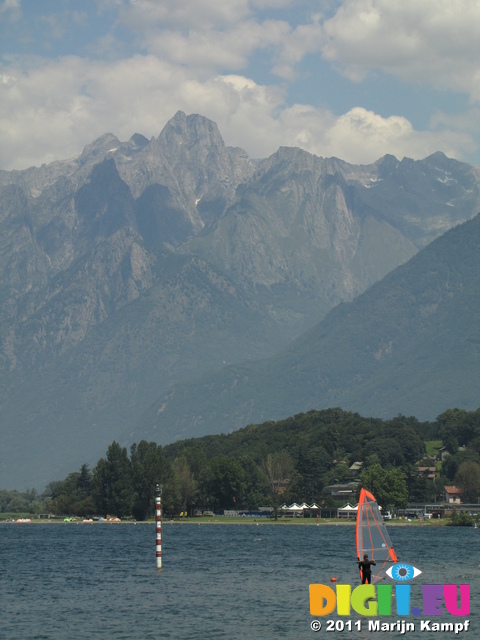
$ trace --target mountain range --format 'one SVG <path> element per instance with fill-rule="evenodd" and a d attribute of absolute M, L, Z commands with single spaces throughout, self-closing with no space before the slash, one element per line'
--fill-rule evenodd
<path fill-rule="evenodd" d="M 230 366 L 201 378 L 178 384 L 146 412 L 138 424 L 138 431 L 152 440 L 159 433 L 170 441 L 226 431 L 226 424 L 231 430 L 253 423 L 275 420 L 320 407 L 336 407 L 374 417 L 389 418 L 401 414 L 431 421 L 448 408 L 477 409 L 480 405 L 480 215 L 447 232 L 418 253 L 406 264 L 397 268 L 351 302 L 340 303 L 317 325 L 303 334 L 279 353 L 268 358 Z"/>
<path fill-rule="evenodd" d="M 473 325 L 479 295 L 462 266 L 475 262 L 466 249 L 475 242 L 476 214 L 480 209 L 480 169 L 437 153 L 420 161 L 385 156 L 372 165 L 355 166 L 334 158 L 321 158 L 295 148 L 281 148 L 268 159 L 252 160 L 242 149 L 226 147 L 215 123 L 201 116 L 178 112 L 155 140 L 136 134 L 126 143 L 109 133 L 87 146 L 79 157 L 21 171 L 0 171 L 0 488 L 40 487 L 87 462 L 93 465 L 114 438 L 126 444 L 146 437 L 162 444 L 176 438 L 230 430 L 254 420 L 284 417 L 292 412 L 335 405 L 381 416 L 410 411 L 424 418 L 440 414 L 446 401 L 471 408 L 477 399 L 461 370 L 474 381 L 478 360 Z M 437 347 L 449 342 L 451 371 L 457 371 L 450 395 L 424 372 L 436 373 L 442 360 Z M 457 348 L 454 336 L 461 325 L 470 350 Z M 412 328 L 427 327 L 422 335 Z M 447 266 L 440 272 L 436 260 Z M 453 309 L 462 310 L 461 321 Z"/>

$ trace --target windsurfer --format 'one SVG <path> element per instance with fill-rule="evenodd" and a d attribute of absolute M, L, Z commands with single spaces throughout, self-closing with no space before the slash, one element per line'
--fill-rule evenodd
<path fill-rule="evenodd" d="M 371 571 L 371 566 L 377 563 L 373 560 L 369 560 L 367 554 L 363 554 L 363 560 L 358 559 L 358 566 L 361 572 L 362 578 L 362 584 L 367 584 L 365 583 L 371 584 L 371 578 L 372 580 Z"/>

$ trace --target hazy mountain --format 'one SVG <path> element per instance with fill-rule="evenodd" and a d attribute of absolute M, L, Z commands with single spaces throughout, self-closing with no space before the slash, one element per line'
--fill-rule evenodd
<path fill-rule="evenodd" d="M 305 318 L 304 327 L 312 324 L 339 302 L 352 299 L 397 266 L 405 262 L 430 241 L 460 221 L 464 221 L 480 210 L 478 170 L 437 153 L 422 161 L 405 159 L 400 162 L 390 155 L 372 165 L 356 167 L 336 159 L 318 158 L 299 149 L 282 148 L 262 163 L 253 178 L 237 189 L 237 199 L 212 229 L 188 241 L 180 250 L 198 254 L 226 272 L 233 280 L 249 287 L 280 312 L 299 313 Z"/>
<path fill-rule="evenodd" d="M 281 148 L 268 159 L 253 162 L 243 150 L 225 146 L 216 124 L 198 115 L 187 116 L 179 111 L 155 140 L 136 134 L 125 143 L 108 133 L 88 145 L 78 157 L 23 171 L 0 172 L 0 488 L 40 487 L 86 462 L 94 463 L 112 439 L 131 430 L 145 410 L 177 384 L 230 364 L 270 356 L 322 319 L 336 304 L 353 299 L 454 224 L 472 217 L 480 208 L 480 170 L 437 154 L 418 162 L 387 157 L 370 166 L 354 166 L 337 159 L 318 158 L 298 149 Z M 167 436 L 159 432 L 155 437 L 163 443 Z"/>
<path fill-rule="evenodd" d="M 480 214 L 474 219 L 454 228 L 422 250 L 405 265 L 399 267 L 352 302 L 339 304 L 324 320 L 300 337 L 279 354 L 268 359 L 227 367 L 211 375 L 176 386 L 146 413 L 133 434 L 133 438 L 162 436 L 166 441 L 197 435 L 225 432 L 252 423 L 274 420 L 311 409 L 321 409 L 336 406 L 376 417 L 393 417 L 399 413 L 425 420 L 433 420 L 447 408 L 478 409 L 480 403 Z"/>

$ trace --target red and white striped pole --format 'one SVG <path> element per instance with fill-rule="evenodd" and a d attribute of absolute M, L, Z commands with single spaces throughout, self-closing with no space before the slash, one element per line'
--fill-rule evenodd
<path fill-rule="evenodd" d="M 156 548 L 156 563 L 157 569 L 162 569 L 162 538 L 161 534 L 162 516 L 161 496 L 162 492 L 162 486 L 158 484 L 156 486 Z"/>

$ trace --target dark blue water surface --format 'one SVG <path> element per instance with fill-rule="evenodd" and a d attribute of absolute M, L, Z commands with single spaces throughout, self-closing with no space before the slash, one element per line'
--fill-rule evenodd
<path fill-rule="evenodd" d="M 420 618 L 407 618 L 416 623 L 415 631 L 403 637 L 399 632 L 374 632 L 367 629 L 364 617 L 362 630 L 327 631 L 324 617 L 318 634 L 311 630 L 312 617 L 309 610 L 309 583 L 330 583 L 331 576 L 343 583 L 358 584 L 354 526 L 328 525 L 310 526 L 282 525 L 163 524 L 163 570 L 156 570 L 154 525 L 66 524 L 0 524 L 0 638 L 7 640 L 110 638 L 143 640 L 171 638 L 176 640 L 225 638 L 242 640 L 324 638 L 414 638 L 423 640 L 480 637 L 479 603 L 480 583 L 480 529 L 468 528 L 396 526 L 389 529 L 398 557 L 424 572 L 412 584 L 412 601 L 421 593 L 421 583 L 467 583 L 471 585 L 470 631 L 461 633 L 420 631 Z M 444 622 L 457 620 L 447 613 L 439 619 Z M 354 613 L 352 621 L 362 618 Z M 395 613 L 388 621 L 398 620 Z"/>

